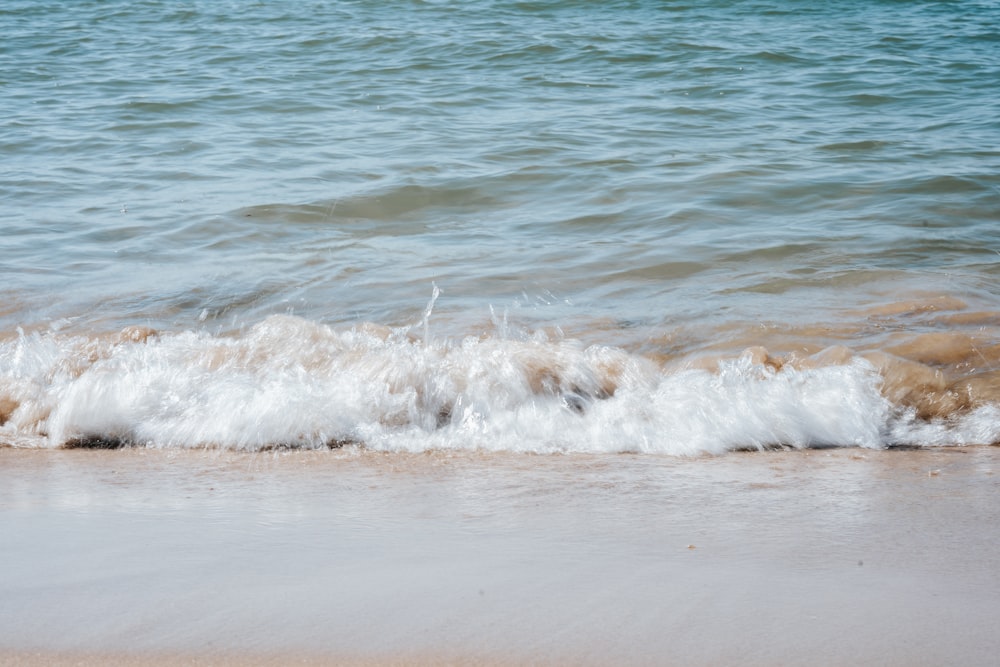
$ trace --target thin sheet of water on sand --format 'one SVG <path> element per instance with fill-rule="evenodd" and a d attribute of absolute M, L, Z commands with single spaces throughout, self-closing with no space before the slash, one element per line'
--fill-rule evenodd
<path fill-rule="evenodd" d="M 291 656 L 317 661 L 608 664 L 838 664 L 876 660 L 889 664 L 992 664 L 1000 645 L 995 626 L 1000 606 L 1000 502 L 1000 448 L 978 447 L 914 451 L 818 450 L 732 454 L 715 458 L 683 459 L 651 456 L 382 454 L 367 452 L 275 452 L 253 455 L 214 451 L 51 451 L 0 449 L 0 662 L 114 657 L 139 661 L 176 657 L 277 663 Z"/>

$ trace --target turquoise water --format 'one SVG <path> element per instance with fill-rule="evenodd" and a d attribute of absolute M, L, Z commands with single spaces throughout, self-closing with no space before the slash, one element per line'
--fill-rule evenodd
<path fill-rule="evenodd" d="M 538 431 L 520 412 L 547 400 L 577 417 L 585 404 L 614 405 L 627 376 L 647 402 L 680 372 L 718 372 L 713 355 L 749 361 L 740 381 L 765 370 L 788 382 L 781 365 L 841 344 L 850 350 L 821 368 L 853 369 L 863 393 L 874 387 L 889 407 L 866 403 L 865 424 L 849 434 L 812 424 L 815 407 L 796 408 L 791 432 L 765 417 L 756 436 L 721 435 L 708 425 L 701 450 L 777 444 L 883 444 L 994 439 L 998 422 L 980 415 L 976 435 L 925 436 L 894 432 L 900 412 L 915 409 L 919 428 L 993 405 L 997 338 L 1000 261 L 1000 2 L 270 2 L 149 2 L 7 2 L 0 10 L 0 155 L 0 342 L 0 391 L 14 408 L 0 412 L 9 439 L 104 436 L 164 444 L 263 444 L 398 440 L 407 428 L 407 448 L 477 441 L 521 441 Z M 262 398 L 257 389 L 226 402 L 236 375 L 252 387 L 292 367 L 306 369 L 265 401 L 280 412 L 349 414 L 342 423 L 246 425 L 238 432 L 178 432 L 161 442 L 170 395 L 191 402 L 193 388 L 223 382 L 208 398 L 233 413 Z M 701 437 L 630 414 L 611 417 L 583 440 L 658 451 Z M 892 391 L 895 372 L 880 354 L 902 359 L 944 379 L 904 381 L 937 400 L 973 376 L 978 384 L 953 406 L 934 410 Z M 138 381 L 149 402 L 107 422 L 79 416 L 113 412 L 98 370 L 115 386 L 161 363 L 164 375 Z M 196 357 L 225 346 L 231 376 L 196 374 L 208 362 L 173 357 L 186 344 Z M 141 351 L 107 342 L 120 329 L 139 326 L 159 331 Z M 364 389 L 355 414 L 325 390 L 332 376 Z M 365 363 L 335 372 L 308 357 L 320 349 L 339 359 L 345 345 Z M 390 409 L 372 395 L 394 378 L 414 402 Z M 513 376 L 495 366 L 475 397 L 463 393 L 496 356 L 514 364 Z M 458 435 L 458 407 L 469 406 L 478 436 Z M 741 350 L 762 345 L 782 363 L 769 365 Z M 542 450 L 570 446 L 552 434 L 540 436 Z M 613 373 L 593 359 L 623 354 Z M 381 332 L 363 345 L 353 338 L 362 327 Z M 313 393 L 286 403 L 296 381 Z M 464 350 L 467 335 L 492 349 Z M 529 364 L 520 345 L 543 349 Z"/>

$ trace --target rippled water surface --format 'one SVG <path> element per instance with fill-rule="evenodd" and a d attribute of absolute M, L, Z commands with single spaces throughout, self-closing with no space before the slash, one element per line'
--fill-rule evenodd
<path fill-rule="evenodd" d="M 303 368 L 307 379 L 285 378 L 270 404 L 287 413 L 290 386 L 308 387 L 293 403 L 311 416 L 337 404 L 314 374 L 349 384 L 410 387 L 417 398 L 405 410 L 364 393 L 351 400 L 383 407 L 340 424 L 264 427 L 257 421 L 240 434 L 172 432 L 169 442 L 238 444 L 379 440 L 386 429 L 458 427 L 460 408 L 485 421 L 476 438 L 519 440 L 536 430 L 520 413 L 507 422 L 490 421 L 506 400 L 522 411 L 544 395 L 573 412 L 629 386 L 656 406 L 675 366 L 707 368 L 702 356 L 763 345 L 780 359 L 750 353 L 750 367 L 775 371 L 836 344 L 851 349 L 812 365 L 861 364 L 859 387 L 928 419 L 995 405 L 998 350 L 1000 240 L 1000 4 L 993 2 L 501 2 L 9 2 L 0 7 L 0 202 L 0 425 L 17 436 L 161 433 L 173 399 L 207 405 L 190 393 L 207 381 L 190 370 L 217 363 L 247 377 L 278 377 L 270 366 Z M 790 433 L 771 420 L 747 442 L 870 444 L 920 440 L 869 404 L 873 422 L 845 433 L 810 424 Z M 139 385 L 159 391 L 138 414 L 126 411 L 110 426 L 79 415 L 108 414 L 107 391 L 88 369 L 95 359 L 110 359 L 112 384 L 147 373 Z M 636 446 L 652 437 L 631 412 L 571 438 Z M 161 332 L 142 362 L 106 348 L 104 336 L 137 325 Z M 336 373 L 298 348 L 353 348 L 363 361 L 360 371 L 338 357 Z M 516 360 L 517 388 L 501 370 L 470 395 L 487 354 Z M 600 365 L 594 343 L 629 357 L 612 371 Z M 511 344 L 477 351 L 457 347 L 466 334 Z M 362 326 L 387 329 L 364 345 L 342 337 Z M 981 416 L 973 441 L 994 439 L 1000 425 Z M 910 363 L 901 382 L 928 400 L 892 390 L 900 360 Z M 526 362 L 513 343 L 542 346 L 541 361 Z M 568 360 L 560 350 L 574 343 L 590 361 Z M 275 315 L 301 317 L 294 326 L 266 319 Z M 261 399 L 251 391 L 224 409 Z M 680 429 L 676 438 L 698 439 L 700 431 Z M 723 391 L 720 405 L 742 401 Z"/>

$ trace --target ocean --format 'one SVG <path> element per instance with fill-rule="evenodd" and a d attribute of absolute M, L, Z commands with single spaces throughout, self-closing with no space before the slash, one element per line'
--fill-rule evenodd
<path fill-rule="evenodd" d="M 7 0 L 0 13 L 0 444 L 28 448 L 353 449 L 382 452 L 640 453 L 684 456 L 782 448 L 861 447 L 876 449 L 996 444 L 1000 432 L 1000 2 L 800 2 L 790 0 L 677 2 L 451 1 L 350 2 L 80 1 Z"/>

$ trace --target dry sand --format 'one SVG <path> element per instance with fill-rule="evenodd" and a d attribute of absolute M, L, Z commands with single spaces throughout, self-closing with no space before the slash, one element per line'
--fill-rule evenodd
<path fill-rule="evenodd" d="M 648 456 L 412 455 L 346 451 L 246 454 L 212 451 L 48 451 L 0 448 L 0 664 L 685 664 L 783 664 L 994 665 L 1000 652 L 1000 553 L 1000 447 L 912 451 L 822 450 L 734 454 L 693 460 Z"/>

